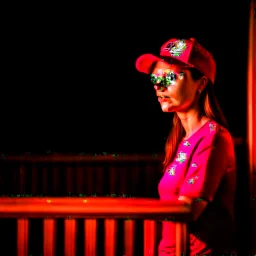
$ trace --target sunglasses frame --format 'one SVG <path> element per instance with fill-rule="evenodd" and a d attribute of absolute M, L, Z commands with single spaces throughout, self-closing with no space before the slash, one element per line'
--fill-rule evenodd
<path fill-rule="evenodd" d="M 177 73 L 176 75 L 173 71 L 168 71 L 170 72 L 165 72 L 163 76 L 159 76 L 155 74 L 150 74 L 150 78 L 152 83 L 155 85 L 159 85 L 164 87 L 168 87 L 169 86 L 176 81 L 177 77 Z M 184 75 L 184 72 L 180 72 L 179 74 L 179 78 L 180 77 Z"/>

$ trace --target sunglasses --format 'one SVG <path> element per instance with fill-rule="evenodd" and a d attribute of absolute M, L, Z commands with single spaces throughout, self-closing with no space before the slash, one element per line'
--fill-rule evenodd
<path fill-rule="evenodd" d="M 168 87 L 169 86 L 175 82 L 177 78 L 177 74 L 176 74 L 173 72 L 170 71 L 165 73 L 161 76 L 159 76 L 155 74 L 151 74 L 150 76 L 151 82 L 155 85 L 159 85 L 164 87 Z M 184 74 L 184 72 L 180 72 L 179 75 L 179 77 L 182 77 Z"/>

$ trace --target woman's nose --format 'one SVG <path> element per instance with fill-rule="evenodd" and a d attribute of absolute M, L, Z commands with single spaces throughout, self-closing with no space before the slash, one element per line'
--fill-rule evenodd
<path fill-rule="evenodd" d="M 157 92 L 157 90 L 161 91 L 165 91 L 166 89 L 166 87 L 159 85 L 154 85 L 154 88 Z"/>

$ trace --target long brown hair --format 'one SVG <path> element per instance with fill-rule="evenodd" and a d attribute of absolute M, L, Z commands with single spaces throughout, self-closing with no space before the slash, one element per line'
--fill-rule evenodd
<path fill-rule="evenodd" d="M 202 114 L 202 115 L 207 117 L 224 127 L 228 130 L 228 125 L 225 117 L 219 104 L 214 92 L 213 85 L 209 80 L 208 84 L 202 92 L 199 99 L 199 110 Z M 173 124 L 167 139 L 165 146 L 165 158 L 163 163 L 164 171 L 167 167 L 173 160 L 176 154 L 178 146 L 182 139 L 185 134 L 185 131 L 179 118 L 175 112 L 172 120 Z M 192 78 L 195 80 L 199 79 L 204 75 L 196 69 L 190 69 Z"/>

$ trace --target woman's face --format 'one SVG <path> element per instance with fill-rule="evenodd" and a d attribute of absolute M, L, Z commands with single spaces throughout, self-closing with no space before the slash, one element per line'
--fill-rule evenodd
<path fill-rule="evenodd" d="M 163 61 L 158 61 L 155 67 L 152 72 L 151 77 L 151 81 L 153 82 L 155 90 L 163 112 L 187 112 L 193 107 L 197 104 L 197 96 L 196 92 L 198 88 L 198 82 L 192 79 L 190 71 L 188 70 L 173 64 L 169 64 Z"/>

